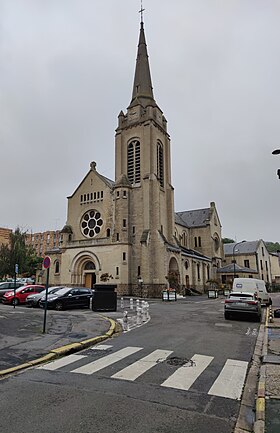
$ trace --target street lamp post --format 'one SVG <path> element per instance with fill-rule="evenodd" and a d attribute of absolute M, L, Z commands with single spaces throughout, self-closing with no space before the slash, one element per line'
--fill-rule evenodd
<path fill-rule="evenodd" d="M 279 155 L 280 153 L 280 149 L 274 149 L 276 150 L 272 151 L 272 154 L 275 155 Z M 277 175 L 280 180 L 280 169 L 277 170 Z"/>
<path fill-rule="evenodd" d="M 242 243 L 246 242 L 244 239 L 243 241 L 236 243 L 233 248 L 233 278 L 235 278 L 235 269 L 236 271 L 235 262 L 235 251 L 238 251 L 238 249 L 236 249 L 237 246 Z"/>
<path fill-rule="evenodd" d="M 143 280 L 140 276 L 138 279 L 138 282 L 140 286 L 141 296 L 140 295 L 141 299 L 143 296 L 143 292 L 142 294 L 143 288 Z"/>

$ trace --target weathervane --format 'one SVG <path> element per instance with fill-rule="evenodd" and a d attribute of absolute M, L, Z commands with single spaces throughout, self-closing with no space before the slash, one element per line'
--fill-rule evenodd
<path fill-rule="evenodd" d="M 143 7 L 142 0 L 141 1 L 141 8 L 139 12 L 140 14 L 141 12 L 141 23 L 143 23 L 143 13 L 145 10 Z"/>

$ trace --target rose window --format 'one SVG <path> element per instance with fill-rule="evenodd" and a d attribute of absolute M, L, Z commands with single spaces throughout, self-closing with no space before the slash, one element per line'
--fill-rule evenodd
<path fill-rule="evenodd" d="M 103 225 L 103 221 L 101 218 L 101 213 L 95 210 L 91 210 L 87 212 L 86 212 L 83 217 L 81 223 L 81 230 L 83 235 L 89 238 L 93 238 L 96 235 L 100 233 L 101 227 Z"/>

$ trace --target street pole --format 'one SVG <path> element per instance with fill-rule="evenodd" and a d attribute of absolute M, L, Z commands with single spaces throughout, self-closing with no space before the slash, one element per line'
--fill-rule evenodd
<path fill-rule="evenodd" d="M 234 279 L 236 274 L 235 273 L 236 269 L 235 262 L 235 251 L 236 247 L 242 243 L 246 242 L 244 239 L 243 241 L 236 243 L 233 248 L 233 279 Z M 237 249 L 236 251 L 238 251 Z"/>
<path fill-rule="evenodd" d="M 15 264 L 15 268 L 14 283 L 14 301 L 13 306 L 15 309 L 16 304 L 15 306 L 16 302 L 15 303 L 16 295 L 16 283 L 18 271 L 18 264 Z"/>
<path fill-rule="evenodd" d="M 46 286 L 46 293 L 44 309 L 44 316 L 43 329 L 43 333 L 45 333 L 46 327 L 47 308 L 47 302 L 48 292 L 49 276 L 49 268 L 47 268 Z"/>

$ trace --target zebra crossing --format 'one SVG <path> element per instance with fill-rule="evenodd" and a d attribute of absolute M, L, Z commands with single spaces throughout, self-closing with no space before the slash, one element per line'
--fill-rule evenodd
<path fill-rule="evenodd" d="M 113 346 L 100 344 L 91 349 L 102 356 L 90 362 L 91 357 L 87 355 L 72 354 L 60 359 L 53 361 L 35 368 L 38 370 L 61 371 L 64 367 L 71 368 L 70 373 L 85 375 L 92 375 L 105 368 L 124 360 L 128 360 L 131 355 L 139 354 L 144 348 L 130 346 L 114 351 Z M 239 360 L 227 359 L 222 369 L 208 391 L 208 395 L 232 399 L 240 401 L 248 367 L 248 362 Z M 172 374 L 159 385 L 166 388 L 176 389 L 188 392 L 201 375 L 214 361 L 214 357 L 200 354 L 194 354 L 192 358 L 181 363 Z M 111 375 L 110 378 L 114 380 L 120 380 L 132 382 L 139 378 L 145 373 L 159 364 L 166 363 L 174 351 L 160 349 L 156 349 L 147 355 L 127 365 L 126 367 Z M 75 369 L 75 364 L 79 361 L 89 361 Z M 112 353 L 106 354 L 109 348 Z"/>

